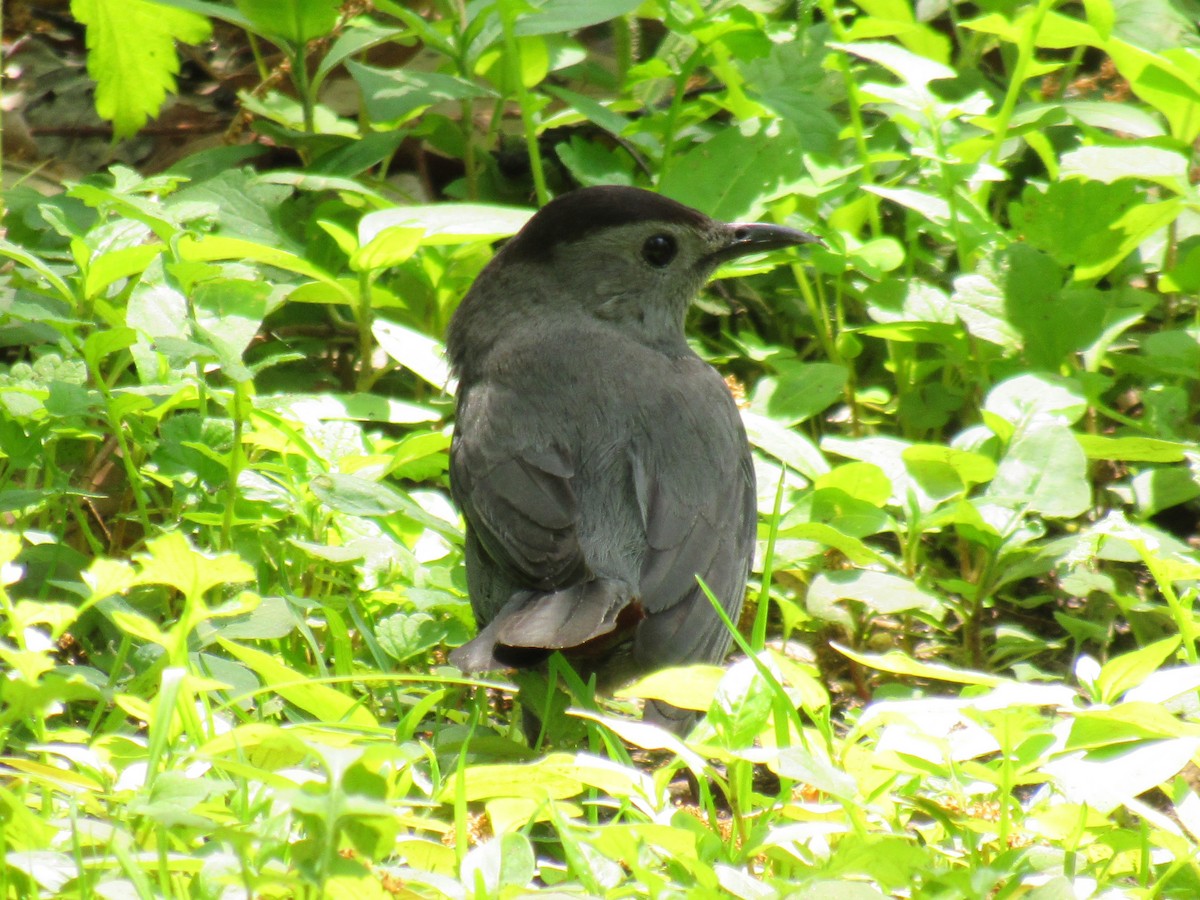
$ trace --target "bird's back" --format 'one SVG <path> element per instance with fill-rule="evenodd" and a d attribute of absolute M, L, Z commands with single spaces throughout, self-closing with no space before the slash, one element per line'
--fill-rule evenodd
<path fill-rule="evenodd" d="M 716 371 L 689 352 L 669 354 L 642 344 L 604 322 L 549 316 L 499 340 L 476 371 L 476 379 L 462 386 L 451 474 L 456 497 L 468 521 L 468 575 L 473 607 L 483 625 L 537 606 L 538 600 L 559 611 L 521 618 L 508 629 L 507 640 L 519 640 L 518 625 L 544 645 L 559 614 L 571 624 L 594 621 L 632 638 L 631 653 L 615 651 L 620 676 L 677 662 L 719 659 L 729 640 L 695 578 L 700 576 L 736 621 L 754 542 L 754 483 L 748 448 L 735 404 Z M 634 609 L 623 624 L 616 621 L 622 609 Z M 546 383 L 563 388 L 548 393 Z"/>

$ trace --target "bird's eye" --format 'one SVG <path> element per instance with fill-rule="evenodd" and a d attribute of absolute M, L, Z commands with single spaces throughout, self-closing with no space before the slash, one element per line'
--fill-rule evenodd
<path fill-rule="evenodd" d="M 657 268 L 662 268 L 668 265 L 674 258 L 677 252 L 677 245 L 675 239 L 670 234 L 656 234 L 646 239 L 642 248 L 642 255 L 646 262 Z"/>

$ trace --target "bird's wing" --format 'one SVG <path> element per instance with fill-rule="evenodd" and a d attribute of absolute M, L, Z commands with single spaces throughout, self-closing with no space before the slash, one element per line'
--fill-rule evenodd
<path fill-rule="evenodd" d="M 486 559 L 480 563 L 498 566 L 516 585 L 549 591 L 579 579 L 586 569 L 577 534 L 578 506 L 571 482 L 575 466 L 567 451 L 551 442 L 533 445 L 526 430 L 515 426 L 523 421 L 513 393 L 480 384 L 469 389 L 460 400 L 457 426 L 451 449 L 450 472 L 453 495 Z"/>
<path fill-rule="evenodd" d="M 728 634 L 696 580 L 699 576 L 734 622 L 740 612 L 754 545 L 756 510 L 753 466 L 737 407 L 717 374 L 697 359 L 693 370 L 688 372 L 685 402 L 664 403 L 655 413 L 634 453 L 633 472 L 638 501 L 646 527 L 647 550 L 641 570 L 640 597 L 649 618 L 640 625 L 635 653 L 660 665 L 678 661 L 713 661 L 720 657 L 729 644 Z"/>

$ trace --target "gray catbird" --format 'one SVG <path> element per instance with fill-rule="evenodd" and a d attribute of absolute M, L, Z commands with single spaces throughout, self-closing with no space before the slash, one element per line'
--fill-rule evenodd
<path fill-rule="evenodd" d="M 450 470 L 452 495 L 465 517 L 468 590 L 480 633 L 449 657 L 464 673 L 530 666 L 561 650 L 586 677 L 595 672 L 602 687 L 669 665 L 720 661 L 731 639 L 696 580 L 700 577 L 736 622 L 755 545 L 755 482 L 749 447 L 736 405 L 718 373 L 694 354 L 685 340 L 684 319 L 688 306 L 720 263 L 746 254 L 818 240 L 800 231 L 769 224 L 724 224 L 656 193 L 628 187 L 599 186 L 564 194 L 542 208 L 482 271 L 451 320 L 446 347 L 460 382 Z M 655 703 L 646 714 L 679 731 L 688 714 Z"/>

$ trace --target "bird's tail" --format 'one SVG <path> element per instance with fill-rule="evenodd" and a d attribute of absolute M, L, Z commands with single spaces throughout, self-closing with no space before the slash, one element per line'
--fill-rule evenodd
<path fill-rule="evenodd" d="M 556 650 L 575 656 L 601 652 L 625 636 L 645 614 L 628 584 L 611 579 L 597 578 L 554 591 L 522 591 L 515 594 L 476 637 L 450 654 L 450 662 L 466 673 L 525 667 L 539 663 Z"/>

